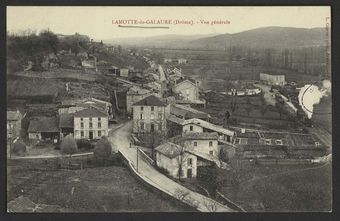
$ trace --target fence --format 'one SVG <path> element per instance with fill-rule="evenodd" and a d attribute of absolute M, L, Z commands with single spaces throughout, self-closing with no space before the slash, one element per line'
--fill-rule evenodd
<path fill-rule="evenodd" d="M 246 210 L 240 206 L 230 200 L 218 191 L 216 191 L 216 199 L 220 200 L 221 202 L 222 200 L 222 204 L 226 205 L 231 208 L 237 211 L 244 212 L 246 212 Z"/>
<path fill-rule="evenodd" d="M 144 158 L 149 164 L 154 165 L 154 160 L 147 155 L 144 151 L 139 148 L 137 148 L 138 152 L 142 154 L 140 156 Z"/>

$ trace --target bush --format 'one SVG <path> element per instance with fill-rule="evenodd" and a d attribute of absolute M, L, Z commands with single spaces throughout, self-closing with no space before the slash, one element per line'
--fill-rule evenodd
<path fill-rule="evenodd" d="M 90 150 L 94 149 L 94 145 L 89 141 L 85 139 L 79 139 L 81 140 L 77 140 L 77 145 L 79 150 L 80 149 Z"/>
<path fill-rule="evenodd" d="M 12 153 L 16 155 L 21 155 L 25 153 L 26 151 L 26 147 L 25 143 L 21 140 L 17 140 L 15 143 L 14 142 L 12 146 L 11 153 Z"/>
<path fill-rule="evenodd" d="M 67 135 L 62 142 L 60 147 L 62 155 L 63 154 L 73 154 L 78 152 L 78 149 L 77 144 L 72 135 Z"/>
<path fill-rule="evenodd" d="M 112 153 L 112 148 L 111 144 L 108 140 L 107 137 L 102 137 L 96 144 L 94 150 L 94 155 L 95 159 L 101 160 L 105 160 L 109 159 Z"/>

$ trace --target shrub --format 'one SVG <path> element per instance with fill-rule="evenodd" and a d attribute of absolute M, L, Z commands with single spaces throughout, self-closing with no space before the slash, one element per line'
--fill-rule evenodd
<path fill-rule="evenodd" d="M 62 155 L 63 154 L 73 154 L 78 152 L 78 149 L 77 144 L 72 135 L 67 135 L 63 140 L 60 147 Z"/>
<path fill-rule="evenodd" d="M 25 143 L 21 140 L 17 140 L 15 143 L 14 142 L 12 146 L 11 153 L 12 153 L 16 155 L 21 155 L 25 153 L 26 151 L 26 147 Z"/>
<path fill-rule="evenodd" d="M 96 144 L 94 150 L 94 157 L 99 160 L 105 160 L 109 159 L 112 153 L 112 148 L 111 144 L 108 140 L 107 137 L 102 137 Z"/>
<path fill-rule="evenodd" d="M 77 144 L 79 150 L 80 149 L 90 150 L 94 148 L 94 145 L 89 141 L 85 139 L 79 139 L 81 140 L 77 140 Z"/>

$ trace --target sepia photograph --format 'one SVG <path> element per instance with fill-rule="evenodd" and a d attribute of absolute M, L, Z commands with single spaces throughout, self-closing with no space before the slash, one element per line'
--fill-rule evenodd
<path fill-rule="evenodd" d="M 331 6 L 108 6 L 6 6 L 6 90 L 7 142 L 6 171 L 7 213 L 115 213 L 168 212 L 242 213 L 259 212 L 332 212 L 332 125 Z"/>

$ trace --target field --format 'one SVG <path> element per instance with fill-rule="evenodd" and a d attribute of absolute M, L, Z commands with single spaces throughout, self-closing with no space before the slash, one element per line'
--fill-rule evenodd
<path fill-rule="evenodd" d="M 230 125 L 238 125 L 245 124 L 245 126 L 250 125 L 255 125 L 262 126 L 270 128 L 286 128 L 293 123 L 287 115 L 287 114 L 283 112 L 280 120 L 280 115 L 279 110 L 274 107 L 265 105 L 261 97 L 262 95 L 243 97 L 239 96 L 237 97 L 233 96 L 229 96 L 217 93 L 211 92 L 205 96 L 207 103 L 206 108 L 200 110 L 209 113 L 213 117 L 217 118 L 216 124 L 220 124 L 223 122 L 219 119 L 223 118 L 223 114 L 227 109 L 231 115 L 229 121 Z M 234 104 L 234 111 L 232 111 L 232 107 Z"/>
<path fill-rule="evenodd" d="M 161 197 L 158 193 L 153 192 L 135 179 L 125 167 L 113 166 L 107 167 L 89 168 L 82 170 L 55 170 L 50 162 L 45 162 L 42 160 L 36 160 L 32 161 L 9 161 L 7 169 L 7 198 L 8 202 L 22 195 L 28 198 L 35 203 L 60 206 L 66 212 L 153 212 L 172 212 L 180 212 L 185 210 L 173 202 Z"/>
<path fill-rule="evenodd" d="M 225 185 L 222 189 L 223 194 L 236 203 L 242 206 L 245 210 L 250 212 L 254 211 L 275 212 L 303 212 L 320 211 L 324 212 L 331 211 L 332 205 L 332 169 L 330 164 L 318 165 L 296 165 L 292 166 L 274 165 L 265 166 L 259 165 L 254 165 L 245 161 L 235 162 L 233 164 L 234 171 L 233 171 L 236 182 L 230 181 L 231 177 L 230 172 L 222 172 L 222 176 L 229 181 L 229 185 Z"/>

